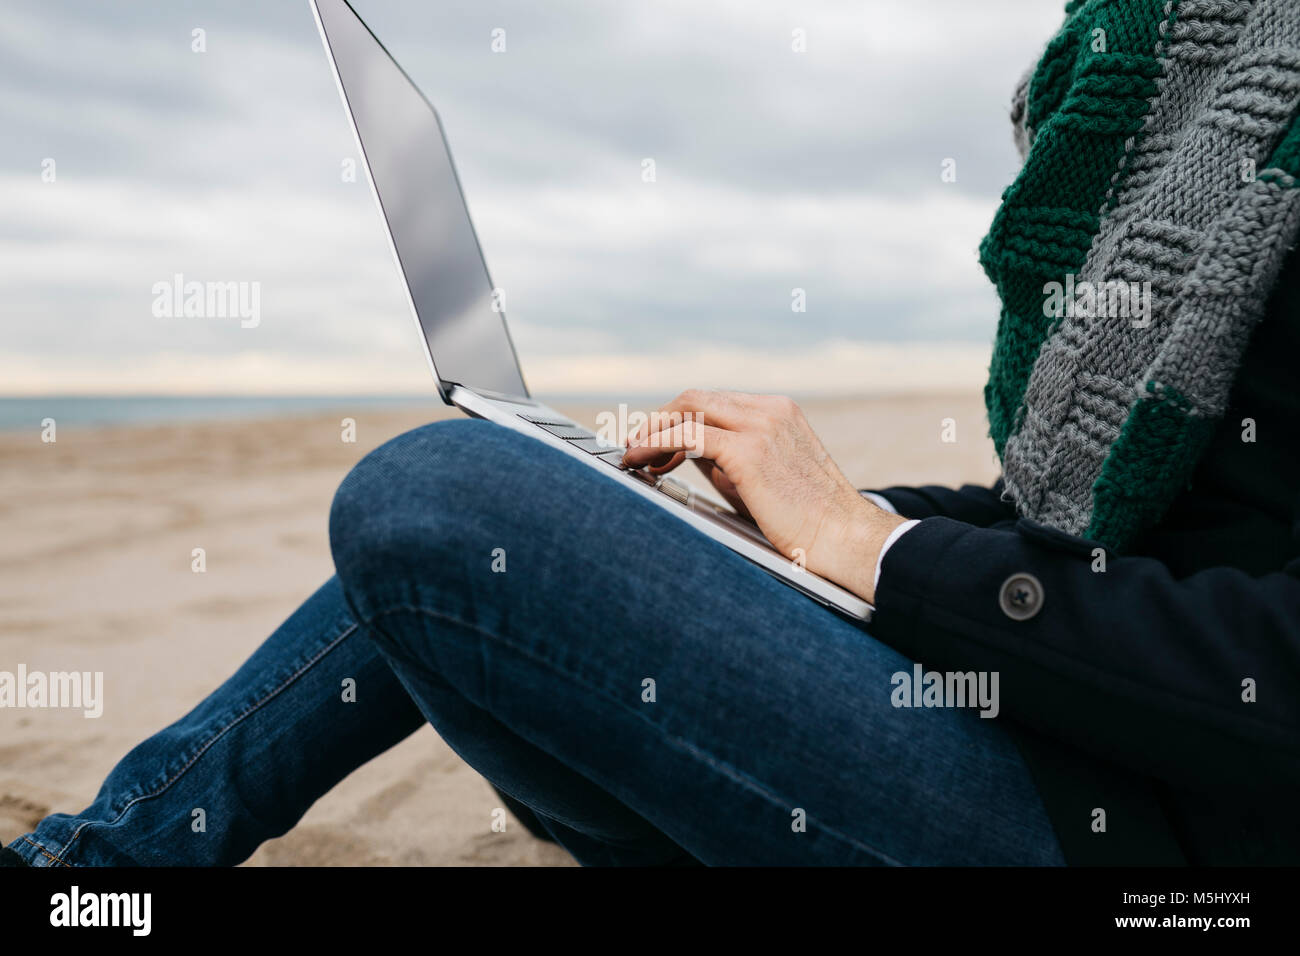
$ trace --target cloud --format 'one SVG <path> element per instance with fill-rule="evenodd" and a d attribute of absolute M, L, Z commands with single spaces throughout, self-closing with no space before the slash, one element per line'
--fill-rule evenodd
<path fill-rule="evenodd" d="M 854 386 L 853 363 L 900 388 L 951 361 L 969 371 L 991 338 L 998 305 L 976 262 L 976 246 L 1016 165 L 1004 109 L 1011 86 L 1060 19 L 1037 0 L 771 4 L 561 3 L 488 2 L 432 12 L 423 3 L 358 3 L 362 13 L 440 108 L 483 245 L 530 379 L 561 390 L 656 389 L 683 370 L 744 386 L 805 391 L 831 381 Z M 47 391 L 93 382 L 107 390 L 377 390 L 427 387 L 422 356 L 365 182 L 343 183 L 339 164 L 355 152 L 306 4 L 19 0 L 0 39 L 0 192 L 6 212 L 0 223 L 0 391 Z M 216 320 L 157 319 L 150 314 L 152 285 L 179 273 L 196 280 L 261 282 L 263 322 L 252 330 Z M 508 53 L 491 53 L 490 30 L 507 29 Z M 956 158 L 958 182 L 940 183 L 939 162 Z M 207 29 L 208 53 L 190 51 L 190 30 Z M 41 160 L 57 160 L 57 182 L 41 182 Z M 794 28 L 806 30 L 808 53 L 790 51 Z M 641 161 L 655 159 L 657 182 L 641 182 Z M 790 310 L 795 288 L 806 294 L 807 312 Z"/>
<path fill-rule="evenodd" d="M 829 340 L 787 351 L 748 345 L 731 347 L 675 345 L 653 352 L 596 352 L 581 356 L 547 356 L 524 361 L 530 393 L 551 398 L 591 395 L 664 400 L 689 387 L 732 388 L 761 393 L 879 395 L 979 388 L 987 374 L 988 350 L 981 346 Z M 106 363 L 91 357 L 19 355 L 0 350 L 0 366 L 9 367 L 13 389 L 20 394 L 188 394 L 298 395 L 320 393 L 322 381 L 330 384 L 325 393 L 365 395 L 435 395 L 434 385 L 426 365 L 412 349 L 393 357 L 314 355 L 286 364 L 279 355 L 250 350 L 218 356 L 158 351 L 128 365 Z"/>

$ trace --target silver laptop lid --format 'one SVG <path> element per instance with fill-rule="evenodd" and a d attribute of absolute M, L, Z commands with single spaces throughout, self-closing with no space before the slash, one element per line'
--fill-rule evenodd
<path fill-rule="evenodd" d="M 362 159 L 379 204 L 439 388 L 445 399 L 452 383 L 512 398 L 528 395 L 501 309 L 494 307 L 493 287 L 465 202 L 437 112 L 345 0 L 311 0 L 322 37 L 363 155 Z"/>

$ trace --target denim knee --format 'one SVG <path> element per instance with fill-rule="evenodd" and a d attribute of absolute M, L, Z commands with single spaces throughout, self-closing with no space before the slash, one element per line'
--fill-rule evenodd
<path fill-rule="evenodd" d="M 363 619 L 376 613 L 374 601 L 381 593 L 387 602 L 414 601 L 419 597 L 412 591 L 420 581 L 443 580 L 464 568 L 464 549 L 470 545 L 474 526 L 482 522 L 494 503 L 493 476 L 505 468 L 517 467 L 524 450 L 514 447 L 527 440 L 499 426 L 476 420 L 455 420 L 426 425 L 396 437 L 369 453 L 349 472 L 335 493 L 329 516 L 330 546 L 336 570 L 352 608 Z"/>

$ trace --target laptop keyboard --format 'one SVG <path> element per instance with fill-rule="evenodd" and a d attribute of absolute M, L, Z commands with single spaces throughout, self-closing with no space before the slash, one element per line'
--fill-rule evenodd
<path fill-rule="evenodd" d="M 543 417 L 519 413 L 520 418 L 535 425 L 560 438 L 576 448 L 594 456 L 621 470 L 625 470 L 622 464 L 624 448 L 612 444 L 573 422 L 553 417 Z M 683 505 L 691 506 L 691 493 L 689 487 L 668 476 L 655 478 L 643 470 L 630 470 L 629 473 L 656 488 Z M 721 510 L 714 506 L 715 511 Z"/>
<path fill-rule="evenodd" d="M 570 421 L 535 416 L 521 413 L 518 417 L 541 428 L 578 449 L 620 468 L 624 452 L 622 447 L 600 438 L 594 433 Z"/>

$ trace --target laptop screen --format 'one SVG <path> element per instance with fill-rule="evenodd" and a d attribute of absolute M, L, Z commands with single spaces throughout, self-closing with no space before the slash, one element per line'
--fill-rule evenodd
<path fill-rule="evenodd" d="M 316 0 L 316 5 L 417 316 L 440 381 L 516 396 L 527 395 L 502 312 L 494 307 L 493 289 L 437 116 L 424 97 L 344 0 Z"/>

